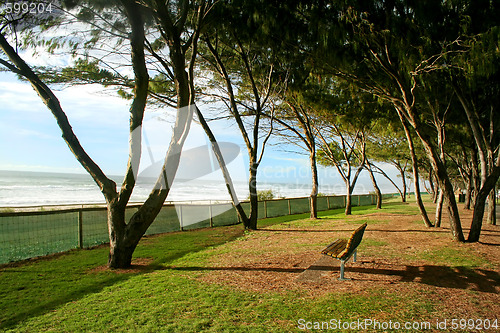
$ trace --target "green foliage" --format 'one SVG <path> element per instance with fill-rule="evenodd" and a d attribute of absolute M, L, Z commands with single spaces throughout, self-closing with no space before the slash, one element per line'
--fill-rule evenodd
<path fill-rule="evenodd" d="M 272 200 L 273 199 L 277 197 L 277 195 L 274 190 L 270 189 L 266 190 L 259 190 L 257 191 L 257 195 L 258 201 Z M 246 199 L 250 200 L 250 196 Z"/>
<path fill-rule="evenodd" d="M 102 68 L 97 60 L 90 61 L 87 59 L 76 59 L 74 65 L 64 67 L 60 70 L 55 70 L 44 68 L 38 68 L 39 75 L 41 79 L 48 83 L 60 83 L 83 84 L 95 83 L 107 86 L 115 84 L 119 81 L 121 82 L 126 81 L 130 84 L 133 84 L 125 78 L 120 77 L 114 74 L 110 71 Z"/>

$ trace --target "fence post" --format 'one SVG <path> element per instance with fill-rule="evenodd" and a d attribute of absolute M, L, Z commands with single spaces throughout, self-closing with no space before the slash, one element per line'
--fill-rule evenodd
<path fill-rule="evenodd" d="M 210 227 L 213 227 L 213 217 L 212 208 L 212 204 L 210 201 L 209 205 L 209 209 L 210 221 Z"/>
<path fill-rule="evenodd" d="M 83 247 L 83 211 L 81 208 L 78 212 L 78 248 L 82 249 Z"/>
<path fill-rule="evenodd" d="M 358 206 L 360 206 L 360 201 L 361 195 L 358 195 Z"/>
<path fill-rule="evenodd" d="M 179 215 L 180 229 L 181 231 L 185 230 L 183 228 L 183 222 L 182 209 L 183 205 L 181 204 L 179 207 Z"/>
<path fill-rule="evenodd" d="M 330 196 L 325 197 L 327 198 L 327 210 L 331 209 L 330 208 Z"/>
<path fill-rule="evenodd" d="M 287 199 L 288 203 L 288 215 L 291 215 L 291 206 L 290 199 Z"/>
<path fill-rule="evenodd" d="M 264 204 L 265 218 L 268 218 L 267 205 L 267 200 L 264 200 Z"/>

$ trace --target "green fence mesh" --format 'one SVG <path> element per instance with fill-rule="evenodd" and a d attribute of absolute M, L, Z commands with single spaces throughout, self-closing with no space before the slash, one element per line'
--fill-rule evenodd
<path fill-rule="evenodd" d="M 305 213 L 309 211 L 310 211 L 309 198 L 299 198 L 295 199 L 289 199 L 290 201 L 290 208 L 291 214 L 296 214 Z"/>
<path fill-rule="evenodd" d="M 317 207 L 319 211 L 329 210 L 328 202 L 329 201 L 327 197 L 323 196 L 317 198 Z"/>
<path fill-rule="evenodd" d="M 333 197 L 328 197 L 329 205 L 329 209 L 333 209 L 345 207 L 345 196 L 331 196 Z"/>
<path fill-rule="evenodd" d="M 109 241 L 108 235 L 107 220 L 107 211 L 104 209 L 97 210 L 88 210 L 82 211 L 82 215 L 83 247 L 89 247 L 101 244 Z"/>
<path fill-rule="evenodd" d="M 289 213 L 289 208 L 288 204 L 289 200 L 285 199 L 286 200 L 276 200 L 268 201 L 266 202 L 267 210 L 267 217 L 274 217 L 288 215 Z"/>
<path fill-rule="evenodd" d="M 78 227 L 78 212 L 58 212 L 50 213 L 43 212 L 39 213 L 31 213 L 24 215 L 20 215 L 14 214 L 0 217 L 0 263 L 5 263 L 64 251 L 78 246 Z"/>
<path fill-rule="evenodd" d="M 79 247 L 90 247 L 108 242 L 107 213 L 106 208 L 83 208 L 67 210 L 31 212 L 8 212 L 0 213 L 0 264 L 60 252 Z M 147 235 L 215 226 L 233 225 L 238 223 L 238 218 L 235 208 L 229 203 L 214 203 L 212 204 L 187 204 L 165 205 L 147 231 Z M 269 200 L 265 202 L 259 202 L 258 213 L 258 218 L 282 216 L 292 214 L 305 213 L 309 211 L 309 198 L 291 198 L 285 199 Z M 345 207 L 345 196 L 322 196 L 317 199 L 318 210 L 325 210 Z M 363 205 L 371 205 L 375 203 L 375 195 L 352 196 L 352 206 Z M 127 221 L 137 211 L 138 207 L 127 207 L 126 214 Z M 245 202 L 241 204 L 248 215 L 250 212 L 250 204 Z M 384 195 L 385 199 L 393 195 Z"/>
<path fill-rule="evenodd" d="M 171 205 L 163 207 L 160 212 L 157 216 L 155 220 L 148 229 L 146 233 L 148 235 L 163 233 L 177 231 L 181 229 L 175 206 Z"/>

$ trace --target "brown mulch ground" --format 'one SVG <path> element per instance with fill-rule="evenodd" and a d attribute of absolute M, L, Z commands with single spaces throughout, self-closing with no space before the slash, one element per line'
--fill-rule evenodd
<path fill-rule="evenodd" d="M 312 223 L 286 223 L 251 232 L 247 236 L 214 249 L 217 253 L 198 278 L 211 283 L 260 292 L 299 292 L 307 298 L 334 292 L 365 293 L 377 290 L 407 294 L 417 293 L 431 299 L 436 304 L 441 304 L 443 310 L 456 317 L 474 314 L 486 317 L 500 317 L 500 226 L 484 225 L 480 243 L 466 244 L 454 242 L 445 216 L 442 228 L 425 228 L 419 216 L 379 213 L 367 215 L 351 216 L 341 220 L 330 220 L 322 219 Z M 369 221 L 356 263 L 347 262 L 345 275 L 353 280 L 339 282 L 339 261 L 319 254 L 323 248 L 337 238 L 347 237 L 363 221 Z M 441 254 L 443 246 L 453 249 L 450 253 L 478 260 L 478 266 L 472 269 L 462 267 L 447 257 L 447 252 Z M 461 211 L 462 221 L 470 221 L 472 216 L 470 211 Z M 464 226 L 464 234 L 468 235 L 468 229 Z"/>

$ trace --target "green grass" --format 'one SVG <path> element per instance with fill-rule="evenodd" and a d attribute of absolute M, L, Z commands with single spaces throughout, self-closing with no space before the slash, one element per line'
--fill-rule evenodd
<path fill-rule="evenodd" d="M 416 255 L 417 257 L 428 261 L 437 265 L 443 265 L 448 266 L 453 268 L 464 267 L 470 269 L 481 267 L 488 266 L 488 261 L 481 257 L 470 249 L 465 247 L 463 248 L 456 248 L 445 247 L 438 249 L 434 249 L 422 251 Z"/>
<path fill-rule="evenodd" d="M 110 332 L 279 332 L 298 331 L 298 319 L 307 321 L 354 320 L 368 318 L 403 321 L 433 316 L 437 310 L 434 304 L 425 297 L 418 294 L 402 294 L 387 288 L 367 290 L 361 294 L 331 292 L 318 297 L 298 291 L 283 293 L 243 291 L 229 287 L 205 283 L 196 278 L 206 271 L 202 268 L 211 258 L 224 252 L 223 244 L 253 236 L 239 225 L 166 234 L 143 239 L 135 252 L 135 258 L 151 258 L 152 262 L 143 272 L 118 273 L 98 268 L 106 263 L 108 251 L 107 246 L 88 250 L 76 250 L 41 260 L 31 261 L 0 269 L 0 330 L 16 332 Z M 259 227 L 270 226 L 281 227 L 288 224 L 310 227 L 329 219 L 334 223 L 343 219 L 359 222 L 359 215 L 371 213 L 374 207 L 355 207 L 352 218 L 343 216 L 343 209 L 320 212 L 320 221 L 310 221 L 307 214 L 302 214 L 259 220 Z M 388 244 L 381 240 L 367 238 L 363 243 L 363 247 L 381 247 Z M 399 211 L 407 207 L 396 203 L 388 205 L 384 208 L 387 212 Z M 440 260 L 439 254 L 427 254 Z"/>

